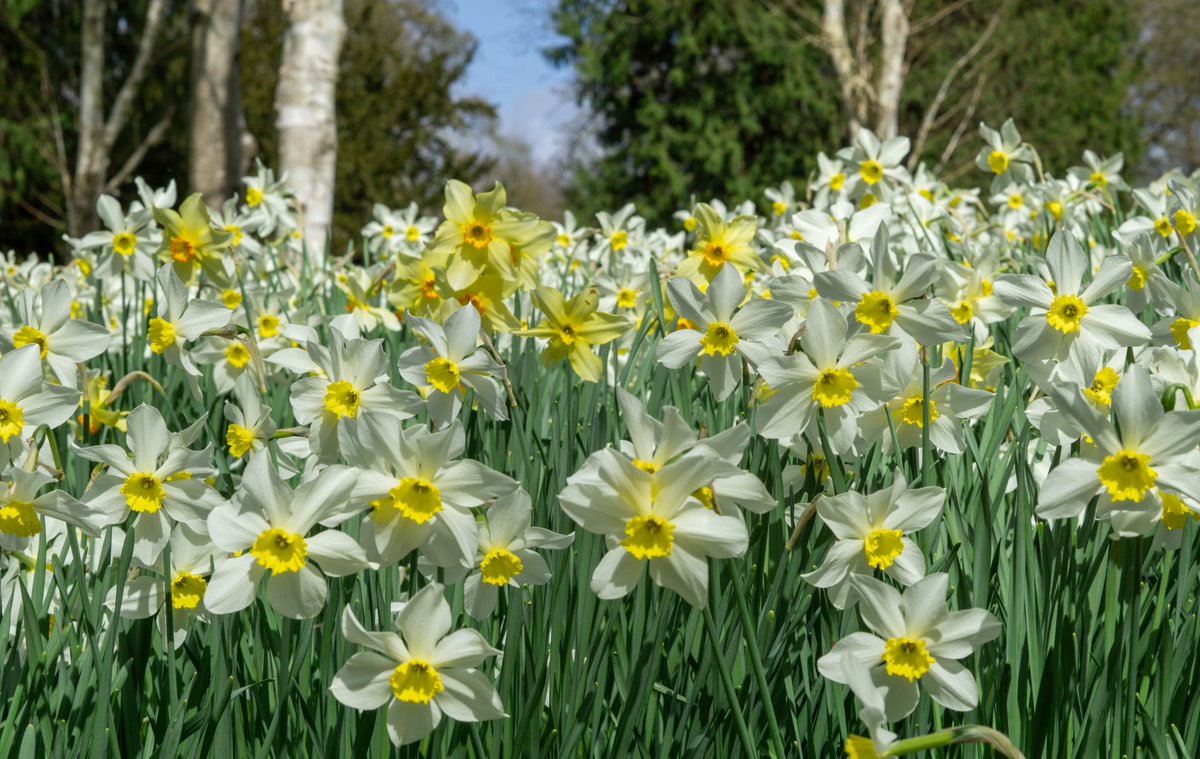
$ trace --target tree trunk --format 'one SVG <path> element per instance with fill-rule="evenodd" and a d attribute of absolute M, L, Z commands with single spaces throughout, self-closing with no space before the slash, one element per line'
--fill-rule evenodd
<path fill-rule="evenodd" d="M 189 147 L 189 173 L 192 189 L 201 193 L 208 204 L 217 207 L 236 190 L 242 166 L 242 119 L 238 73 L 239 42 L 243 0 L 193 0 L 191 50 L 191 105 Z"/>
<path fill-rule="evenodd" d="M 337 143 L 335 112 L 337 65 L 345 30 L 342 0 L 284 0 L 288 26 L 285 36 L 275 105 L 281 170 L 288 174 L 288 183 L 301 208 L 308 254 L 317 263 L 323 257 L 332 221 Z"/>
<path fill-rule="evenodd" d="M 898 132 L 898 113 L 904 75 L 905 57 L 909 26 L 908 18 L 900 0 L 881 0 L 880 26 L 881 40 L 878 81 L 876 88 L 876 119 L 875 132 L 880 139 L 896 138 Z"/>
<path fill-rule="evenodd" d="M 68 229 L 71 236 L 80 236 L 96 226 L 96 203 L 103 188 L 108 161 L 105 145 L 105 125 L 103 95 L 103 73 L 104 69 L 106 0 L 85 0 L 81 33 L 81 52 L 79 126 L 79 143 L 73 185 L 68 192 Z"/>

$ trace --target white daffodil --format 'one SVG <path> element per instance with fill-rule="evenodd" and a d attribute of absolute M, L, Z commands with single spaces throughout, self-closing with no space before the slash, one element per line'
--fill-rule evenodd
<path fill-rule="evenodd" d="M 860 128 L 855 135 L 855 144 L 838 152 L 838 157 L 858 165 L 858 174 L 865 192 L 876 198 L 885 199 L 891 187 L 907 184 L 910 178 L 908 172 L 901 163 L 909 151 L 911 146 L 909 138 L 902 136 L 890 138 L 881 142 L 870 129 Z"/>
<path fill-rule="evenodd" d="M 157 315 L 149 320 L 147 338 L 150 352 L 163 356 L 168 363 L 182 369 L 193 380 L 202 374 L 192 361 L 184 347 L 197 339 L 206 332 L 223 328 L 230 322 L 230 311 L 222 304 L 205 300 L 189 298 L 187 289 L 169 264 L 165 264 L 158 272 L 157 281 L 163 297 L 157 302 Z"/>
<path fill-rule="evenodd" d="M 291 618 L 309 618 L 318 614 L 325 604 L 327 589 L 324 575 L 348 576 L 370 566 L 362 548 L 348 535 L 335 529 L 311 532 L 317 524 L 342 520 L 347 517 L 349 496 L 354 484 L 354 471 L 341 467 L 326 468 L 293 490 L 278 477 L 269 454 L 264 452 L 251 459 L 234 501 L 213 510 L 208 518 L 208 529 L 215 546 L 234 556 L 215 567 L 204 597 L 205 607 L 215 614 L 238 612 L 253 603 L 260 583 L 265 576 L 267 599 L 274 611 Z"/>
<path fill-rule="evenodd" d="M 1200 285 L 1192 273 L 1184 272 L 1182 283 L 1164 282 L 1166 301 L 1171 305 L 1173 313 L 1157 322 L 1152 329 L 1155 345 L 1172 345 L 1183 351 L 1193 351 L 1193 344 L 1191 338 L 1192 330 L 1200 325 Z"/>
<path fill-rule="evenodd" d="M 605 536 L 609 549 L 593 572 L 591 587 L 601 599 L 615 599 L 627 595 L 638 583 L 647 564 L 654 583 L 675 591 L 694 607 L 703 608 L 707 603 L 708 558 L 733 558 L 744 554 L 749 538 L 742 518 L 718 514 L 691 495 L 711 480 L 713 469 L 722 463 L 714 456 L 685 456 L 650 475 L 610 448 L 596 452 L 596 479 L 587 478 L 569 483 L 558 498 L 565 512 L 584 529 Z"/>
<path fill-rule="evenodd" d="M 308 356 L 319 370 L 319 375 L 300 379 L 291 386 L 291 403 L 297 422 L 302 425 L 311 425 L 309 439 L 312 451 L 323 462 L 336 461 L 339 452 L 338 433 L 340 422 L 368 413 L 387 414 L 399 419 L 412 418 L 420 407 L 420 400 L 415 394 L 397 389 L 386 382 L 388 362 L 383 350 L 383 341 L 348 338 L 337 329 L 330 329 L 328 349 L 312 341 L 306 346 Z"/>
<path fill-rule="evenodd" d="M 660 342 L 657 351 L 658 362 L 671 369 L 677 369 L 700 358 L 699 369 L 708 378 L 716 400 L 722 401 L 733 392 L 741 381 L 743 359 L 755 366 L 774 352 L 782 352 L 784 345 L 779 335 L 780 329 L 793 315 L 793 309 L 784 303 L 755 297 L 741 307 L 746 295 L 742 278 L 735 267 L 724 267 L 715 275 L 704 296 L 690 280 L 677 277 L 667 283 L 668 296 L 675 312 L 694 326 L 673 332 Z"/>
<path fill-rule="evenodd" d="M 934 701 L 949 709 L 966 712 L 978 704 L 978 690 L 973 674 L 957 661 L 972 654 L 977 647 L 996 638 L 1001 630 L 1000 623 L 985 609 L 950 612 L 946 605 L 948 574 L 936 573 L 922 579 L 901 593 L 883 582 L 863 575 L 854 575 L 852 581 L 860 598 L 858 609 L 866 626 L 874 632 L 851 633 L 837 642 L 829 653 L 817 662 L 822 675 L 835 682 L 846 683 L 847 679 L 841 660 L 842 655 L 851 655 L 868 668 L 873 683 L 880 689 L 886 688 L 883 717 L 889 722 L 901 719 L 914 711 L 919 698 L 918 681 Z"/>
<path fill-rule="evenodd" d="M 472 510 L 490 499 L 509 493 L 518 486 L 514 480 L 473 460 L 460 460 L 466 441 L 462 425 L 457 420 L 444 430 L 433 432 L 418 426 L 405 429 L 394 415 L 369 414 L 346 424 L 341 434 L 344 454 L 350 466 L 358 468 L 352 502 L 357 507 L 370 506 L 371 512 L 364 521 L 361 540 L 372 556 L 385 565 L 397 562 L 417 548 L 434 566 L 469 566 L 477 551 L 477 526 Z"/>
<path fill-rule="evenodd" d="M 945 501 L 945 491 L 937 486 L 909 490 L 900 470 L 896 470 L 892 486 L 867 495 L 851 491 L 836 495 L 823 495 L 816 502 L 817 513 L 837 538 L 819 567 L 801 577 L 815 586 L 828 589 L 832 602 L 841 610 L 858 601 L 850 575 L 870 575 L 877 569 L 904 585 L 913 585 L 925 575 L 925 562 L 921 549 L 906 535 L 929 526 L 940 514 Z"/>
<path fill-rule="evenodd" d="M 59 383 L 71 388 L 77 388 L 79 380 L 79 365 L 105 352 L 111 340 L 111 333 L 104 326 L 72 318 L 72 296 L 67 283 L 61 279 L 56 279 L 43 287 L 40 292 L 30 289 L 23 290 L 18 301 L 18 318 L 13 327 L 0 330 L 0 336 L 5 344 L 14 348 L 35 345 L 39 347 L 41 359 L 45 361 Z"/>
<path fill-rule="evenodd" d="M 889 690 L 894 686 L 886 682 L 877 685 L 871 676 L 869 669 L 856 657 L 844 652 L 840 658 L 845 682 L 862 705 L 858 717 L 868 728 L 868 736 L 849 735 L 844 747 L 848 759 L 878 759 L 886 755 L 898 736 L 887 727 L 886 708 Z"/>
<path fill-rule="evenodd" d="M 244 337 L 239 336 L 230 338 L 216 337 L 202 337 L 189 353 L 189 357 L 198 365 L 212 367 L 213 380 L 216 391 L 221 395 L 229 393 L 234 387 L 236 380 L 244 375 L 253 376 L 253 356 L 248 342 Z"/>
<path fill-rule="evenodd" d="M 1094 497 L 1099 496 L 1096 518 L 1108 519 L 1119 536 L 1146 535 L 1163 515 L 1163 493 L 1182 499 L 1180 504 L 1200 513 L 1200 470 L 1191 463 L 1200 440 L 1200 409 L 1164 412 L 1146 371 L 1140 366 L 1130 366 L 1111 395 L 1112 411 L 1119 429 L 1086 402 L 1079 387 L 1056 388 L 1052 394 L 1059 410 L 1072 418 L 1091 437 L 1096 449 L 1088 458 L 1067 459 L 1050 472 L 1042 486 L 1036 513 L 1047 520 L 1077 517 Z"/>
<path fill-rule="evenodd" d="M 106 444 L 83 448 L 72 446 L 72 450 L 82 458 L 106 465 L 110 470 L 98 476 L 83 498 L 89 507 L 118 521 L 133 515 L 134 557 L 143 564 L 153 566 L 170 536 L 173 523 L 184 522 L 202 523 L 222 499 L 205 480 L 214 475 L 212 443 L 201 450 L 186 448 L 204 429 L 204 418 L 183 432 L 171 434 L 159 411 L 152 406 L 140 405 L 126 419 L 128 452 L 118 445 Z"/>
<path fill-rule="evenodd" d="M 436 225 L 436 219 L 419 216 L 418 205 L 414 202 L 402 210 L 393 210 L 380 203 L 375 203 L 373 207 L 374 220 L 365 226 L 361 233 L 367 240 L 374 254 L 382 258 L 389 258 L 397 254 L 412 257 L 418 256 L 421 249 L 430 239 Z"/>
<path fill-rule="evenodd" d="M 16 454 L 25 440 L 30 438 L 39 426 L 45 425 L 53 430 L 66 422 L 78 408 L 80 393 L 73 389 L 44 382 L 40 356 L 40 346 L 27 345 L 0 356 L 0 472 Z"/>
<path fill-rule="evenodd" d="M 818 410 L 823 414 L 831 447 L 835 453 L 852 449 L 858 432 L 857 417 L 892 397 L 896 388 L 875 359 L 879 354 L 901 347 L 900 338 L 861 332 L 846 340 L 847 320 L 827 301 L 819 299 L 810 306 L 804 330 L 799 342 L 803 352 L 767 358 L 758 369 L 772 392 L 759 410 L 757 420 L 759 434 L 767 438 L 781 440 L 805 433 L 815 422 Z"/>
<path fill-rule="evenodd" d="M 573 542 L 574 534 L 560 534 L 544 528 L 531 526 L 532 506 L 529 495 L 520 487 L 508 495 L 498 498 L 485 511 L 486 520 L 477 522 L 478 546 L 473 568 L 467 576 L 464 585 L 464 608 L 473 618 L 482 620 L 490 616 L 495 608 L 501 588 L 546 584 L 552 577 L 545 561 L 534 549 L 559 550 L 567 548 Z M 447 571 L 448 578 L 459 573 Z"/>
<path fill-rule="evenodd" d="M 113 278 L 119 279 L 124 275 L 128 275 L 139 281 L 148 282 L 153 280 L 156 267 L 155 253 L 160 242 L 151 223 L 151 214 L 146 210 L 131 208 L 129 214 L 123 213 L 119 202 L 111 196 L 101 195 L 97 202 L 97 215 L 107 229 L 89 233 L 80 240 L 80 250 L 99 250 L 95 276 L 100 279 Z M 169 205 L 174 206 L 173 195 Z"/>
<path fill-rule="evenodd" d="M 376 285 L 377 279 L 382 272 L 385 264 L 377 263 L 369 269 L 353 269 L 347 272 L 339 273 L 336 284 L 346 298 L 346 309 L 356 322 L 361 332 L 370 333 L 380 326 L 389 331 L 394 332 L 400 330 L 400 323 L 395 313 L 389 308 L 378 303 L 383 297 Z"/>
<path fill-rule="evenodd" d="M 227 452 L 235 459 L 243 459 L 249 454 L 257 454 L 263 451 L 276 430 L 275 425 L 272 420 L 269 406 L 264 405 L 258 389 L 249 375 L 244 374 L 235 381 L 233 391 L 237 403 L 226 400 L 224 406 L 224 415 L 228 423 L 225 437 Z"/>
<path fill-rule="evenodd" d="M 506 400 L 500 385 L 505 370 L 479 344 L 481 322 L 479 313 L 473 306 L 467 305 L 458 309 L 448 317 L 443 325 L 414 316 L 407 317 L 406 322 L 413 331 L 427 340 L 429 345 L 411 348 L 399 357 L 399 372 L 405 380 L 419 387 L 428 388 L 426 398 L 431 418 L 436 426 L 445 426 L 457 417 L 468 390 L 473 390 L 481 408 L 494 420 L 508 419 Z"/>
<path fill-rule="evenodd" d="M 124 582 L 119 615 L 128 619 L 144 619 L 155 615 L 157 628 L 164 639 L 170 637 L 176 650 L 184 644 L 193 619 L 208 621 L 204 599 L 213 562 L 223 555 L 210 541 L 205 524 L 200 523 L 195 525 L 181 524 L 173 531 L 170 541 L 170 564 L 169 595 L 163 577 L 141 572 Z M 111 610 L 116 608 L 116 585 L 109 590 L 105 603 Z M 166 603 L 171 603 L 171 629 L 168 633 Z M 161 572 L 163 562 L 157 562 L 145 569 Z"/>
<path fill-rule="evenodd" d="M 892 430 L 901 449 L 921 446 L 923 441 L 925 406 L 923 370 L 915 354 L 900 351 L 896 354 L 901 368 L 901 378 L 906 384 L 894 398 L 879 408 L 864 414 L 857 422 L 866 439 L 881 441 L 884 453 L 889 455 L 893 448 Z M 994 396 L 990 392 L 965 387 L 957 382 L 957 368 L 951 360 L 945 359 L 941 367 L 930 372 L 929 435 L 931 444 L 943 453 L 960 454 L 965 448 L 962 421 L 975 421 L 986 413 Z"/>
<path fill-rule="evenodd" d="M 1030 307 L 1030 315 L 1021 321 L 1013 337 L 1012 349 L 1015 355 L 1024 360 L 1064 360 L 1077 343 L 1104 349 L 1113 349 L 1143 345 L 1150 339 L 1151 332 L 1124 306 L 1098 302 L 1123 285 L 1132 277 L 1132 264 L 1125 257 L 1115 256 L 1104 259 L 1091 282 L 1084 289 L 1083 278 L 1090 262 L 1073 234 L 1066 230 L 1059 230 L 1051 239 L 1046 256 L 1051 282 L 1029 274 L 1012 274 L 999 277 L 994 284 L 995 295 L 1012 307 Z"/>
<path fill-rule="evenodd" d="M 920 344 L 928 346 L 962 338 L 962 328 L 942 302 L 925 296 L 935 278 L 936 262 L 930 256 L 916 255 L 906 258 L 902 274 L 893 264 L 886 227 L 881 227 L 872 244 L 872 281 L 870 285 L 854 273 L 841 269 L 816 273 L 813 279 L 816 289 L 821 296 L 832 301 L 856 304 L 853 312 L 854 318 L 861 328 L 877 335 L 910 336 Z"/>
<path fill-rule="evenodd" d="M 38 491 L 57 481 L 52 476 L 40 471 L 29 472 L 13 466 L 0 480 L 0 548 L 37 553 L 36 538 L 47 530 L 43 518 L 58 520 L 78 527 L 90 536 L 96 536 L 108 522 L 105 516 L 88 508 L 63 490 L 53 489 L 38 496 Z"/>
<path fill-rule="evenodd" d="M 348 641 L 372 649 L 354 654 L 337 673 L 329 690 L 339 702 L 361 711 L 378 709 L 388 704 L 387 721 L 389 737 L 396 746 L 420 741 L 437 727 L 444 715 L 460 723 L 505 718 L 504 708 L 491 682 L 477 669 L 485 659 L 499 654 L 473 629 L 461 629 L 451 633 L 452 617 L 440 584 L 430 583 L 413 596 L 395 616 L 396 633 L 367 631 L 348 607 L 343 610 L 341 632 Z"/>
<path fill-rule="evenodd" d="M 981 123 L 979 129 L 980 135 L 985 143 L 975 160 L 976 166 L 997 176 L 1005 175 L 1011 171 L 1017 177 L 1018 181 L 1027 182 L 1033 178 L 1031 164 L 1034 157 L 1032 149 L 1024 143 L 1012 119 L 1008 119 L 1003 124 L 999 132 Z"/>
<path fill-rule="evenodd" d="M 278 231 L 281 235 L 286 235 L 297 228 L 298 224 L 289 201 L 292 196 L 287 187 L 287 176 L 286 172 L 277 178 L 272 170 L 264 166 L 260 160 L 256 159 L 257 174 L 241 178 L 245 188 L 244 198 L 246 206 L 255 220 L 259 233 L 265 237 L 270 237 Z"/>

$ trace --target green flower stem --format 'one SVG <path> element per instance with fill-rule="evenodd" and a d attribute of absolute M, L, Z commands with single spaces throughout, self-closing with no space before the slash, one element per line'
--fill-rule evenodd
<path fill-rule="evenodd" d="M 775 755 L 781 759 L 786 755 L 784 742 L 776 718 L 762 662 L 762 658 L 755 633 L 756 628 L 753 622 L 746 599 L 744 587 L 741 578 L 730 564 L 730 571 L 744 639 L 750 655 L 750 662 L 756 683 L 767 719 L 769 731 Z"/>

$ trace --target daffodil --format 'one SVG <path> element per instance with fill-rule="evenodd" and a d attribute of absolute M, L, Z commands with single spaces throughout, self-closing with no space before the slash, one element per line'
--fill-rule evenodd
<path fill-rule="evenodd" d="M 854 305 L 853 316 L 860 329 L 878 335 L 910 336 L 922 345 L 934 345 L 961 337 L 962 329 L 943 303 L 925 296 L 933 281 L 936 264 L 932 258 L 922 255 L 912 255 L 905 260 L 903 272 L 898 271 L 892 260 L 887 229 L 881 226 L 872 243 L 872 280 L 870 284 L 850 271 L 840 269 L 815 273 L 813 280 L 818 293 L 825 299 Z"/>
<path fill-rule="evenodd" d="M 463 426 L 457 421 L 437 433 L 419 426 L 403 428 L 398 417 L 370 413 L 363 418 L 351 420 L 342 430 L 344 456 L 357 473 L 352 502 L 357 509 L 370 508 L 370 512 L 363 521 L 362 541 L 371 556 L 385 566 L 399 561 L 418 548 L 425 559 L 437 566 L 469 566 L 477 551 L 477 527 L 472 510 L 490 499 L 512 492 L 518 485 L 512 479 L 473 460 L 461 459 L 466 443 Z"/>
<path fill-rule="evenodd" d="M 794 315 L 791 307 L 786 304 L 760 298 L 752 298 L 742 306 L 746 296 L 741 277 L 734 267 L 726 267 L 717 273 L 703 296 L 690 280 L 676 277 L 668 282 L 668 293 L 675 312 L 687 320 L 694 327 L 677 330 L 658 343 L 657 355 L 659 362 L 671 369 L 677 369 L 699 358 L 699 369 L 707 378 L 718 402 L 728 397 L 740 383 L 743 359 L 753 367 L 773 353 L 781 353 L 785 345 L 779 329 Z"/>
<path fill-rule="evenodd" d="M 1003 124 L 999 132 L 981 123 L 979 129 L 980 134 L 985 144 L 977 155 L 975 161 L 977 167 L 998 177 L 1010 173 L 1016 175 L 1018 181 L 1029 181 L 1033 177 L 1031 165 L 1034 158 L 1033 149 L 1024 143 L 1012 119 L 1008 119 Z"/>
<path fill-rule="evenodd" d="M 596 382 L 600 380 L 604 367 L 593 349 L 621 337 L 630 327 L 625 317 L 598 311 L 598 292 L 593 289 L 583 291 L 566 301 L 559 291 L 544 286 L 533 292 L 533 302 L 544 315 L 539 326 L 519 331 L 519 335 L 548 339 L 548 344 L 541 354 L 542 365 L 549 367 L 567 359 L 578 376 L 585 381 Z"/>
<path fill-rule="evenodd" d="M 801 576 L 814 586 L 827 589 L 835 606 L 844 609 L 858 601 L 850 575 L 871 575 L 877 569 L 903 585 L 912 585 L 925 576 L 925 556 L 908 535 L 928 526 L 942 513 L 946 492 L 940 487 L 909 489 L 901 472 L 897 469 L 891 487 L 865 495 L 851 490 L 837 495 L 823 495 L 816 502 L 817 515 L 834 534 L 836 539 L 818 568 Z"/>
<path fill-rule="evenodd" d="M 149 573 L 145 570 L 161 572 L 163 565 L 159 562 L 141 569 L 138 574 L 127 579 L 122 589 L 120 608 L 116 606 L 117 586 L 111 586 L 104 603 L 127 619 L 144 619 L 154 616 L 159 633 L 164 639 L 170 638 L 174 648 L 179 649 L 185 642 L 193 620 L 207 621 L 207 611 L 204 601 L 214 561 L 223 560 L 224 556 L 210 541 L 205 524 L 180 524 L 172 533 L 170 540 L 170 577 L 166 578 Z M 171 606 L 171 629 L 167 628 L 167 603 Z"/>
<path fill-rule="evenodd" d="M 494 271 L 507 281 L 515 282 L 516 272 L 509 248 L 511 240 L 529 225 L 529 220 L 523 217 L 500 217 L 508 199 L 503 186 L 496 182 L 493 190 L 475 195 L 469 186 L 457 180 L 451 180 L 446 184 L 443 212 L 447 219 L 439 226 L 433 245 L 435 251 L 449 256 L 446 275 L 450 287 L 455 290 L 465 288 L 487 271 Z"/>
<path fill-rule="evenodd" d="M 365 340 L 359 337 L 348 338 L 344 332 L 331 329 L 328 349 L 315 342 L 307 344 L 307 354 L 319 371 L 318 375 L 299 379 L 292 385 L 291 404 L 298 424 L 310 426 L 309 442 L 312 452 L 323 462 L 333 462 L 338 456 L 338 430 L 341 422 L 368 413 L 386 414 L 401 419 L 411 418 L 420 409 L 420 400 L 413 393 L 399 390 L 386 382 L 387 363 L 382 340 Z"/>
<path fill-rule="evenodd" d="M 700 228 L 696 244 L 686 259 L 677 269 L 677 276 L 688 278 L 698 275 L 711 282 L 728 262 L 741 273 L 758 271 L 762 266 L 762 260 L 751 244 L 757 230 L 757 218 L 753 216 L 737 216 L 727 221 L 711 205 L 702 203 L 696 206 L 695 217 L 699 220 Z"/>
<path fill-rule="evenodd" d="M 211 613 L 226 614 L 242 610 L 254 602 L 259 585 L 265 577 L 267 602 L 279 614 L 296 619 L 316 616 L 325 604 L 327 590 L 325 576 L 348 576 L 368 567 L 368 560 L 360 546 L 348 535 L 335 529 L 313 530 L 320 522 L 334 522 L 347 517 L 350 492 L 354 486 L 354 474 L 350 469 L 333 467 L 321 471 L 293 489 L 280 479 L 268 454 L 264 452 L 251 459 L 234 500 L 211 511 L 206 522 L 214 545 L 233 556 L 215 567 L 204 594 L 205 605 Z"/>
<path fill-rule="evenodd" d="M 293 196 L 287 188 L 287 174 L 283 173 L 277 178 L 273 170 L 263 165 L 262 161 L 256 158 L 256 174 L 242 177 L 244 206 L 254 218 L 258 232 L 266 238 L 289 235 L 299 227 L 291 202 Z"/>
<path fill-rule="evenodd" d="M 401 210 L 393 210 L 380 203 L 375 203 L 373 207 L 374 220 L 366 225 L 362 230 L 362 235 L 367 241 L 373 253 L 383 259 L 390 259 L 397 254 L 410 258 L 418 257 L 422 248 L 430 239 L 436 225 L 436 220 L 431 217 L 420 216 L 418 206 L 415 202 Z"/>
<path fill-rule="evenodd" d="M 480 407 L 494 420 L 508 419 L 507 403 L 500 385 L 505 369 L 479 346 L 481 320 L 478 311 L 470 306 L 463 306 L 449 316 L 443 325 L 413 316 L 405 321 L 415 333 L 425 338 L 429 345 L 409 349 L 399 357 L 399 372 L 405 380 L 419 387 L 427 388 L 426 400 L 431 417 L 437 426 L 444 426 L 457 416 L 468 390 L 473 390 Z"/>
<path fill-rule="evenodd" d="M 1084 288 L 1083 279 L 1089 261 L 1072 233 L 1060 229 L 1051 240 L 1046 257 L 1051 282 L 1029 274 L 1011 274 L 998 277 L 994 285 L 996 295 L 1011 307 L 1030 307 L 1030 315 L 1021 321 L 1013 337 L 1012 350 L 1018 357 L 1027 360 L 1064 360 L 1077 343 L 1101 349 L 1113 349 L 1142 345 L 1150 339 L 1150 332 L 1125 306 L 1101 303 L 1103 298 L 1125 284 L 1132 274 L 1132 264 L 1124 257 L 1114 256 L 1106 258 L 1090 283 Z"/>
<path fill-rule="evenodd" d="M 232 275 L 232 262 L 226 254 L 233 238 L 232 234 L 214 227 L 201 195 L 197 193 L 190 196 L 183 202 L 178 212 L 170 209 L 154 209 L 154 217 L 163 230 L 163 240 L 159 253 L 160 259 L 172 268 L 178 278 L 185 283 L 190 283 L 201 269 L 209 279 L 221 286 L 230 282 Z"/>
<path fill-rule="evenodd" d="M 144 564 L 153 566 L 169 539 L 173 524 L 180 522 L 203 523 L 210 511 L 223 501 L 206 480 L 214 474 L 212 443 L 199 451 L 187 447 L 204 429 L 203 421 L 179 433 L 170 433 L 158 409 L 142 404 L 127 417 L 127 450 L 119 446 L 108 444 L 72 449 L 80 457 L 106 466 L 107 470 L 96 479 L 83 498 L 90 508 L 108 516 L 112 523 L 133 517 L 133 556 Z"/>
<path fill-rule="evenodd" d="M 118 278 L 127 274 L 140 281 L 153 281 L 156 266 L 154 254 L 159 246 L 152 229 L 150 211 L 130 209 L 128 214 L 124 213 L 119 202 L 109 195 L 101 195 L 97 202 L 97 214 L 106 229 L 89 233 L 80 240 L 80 250 L 100 250 L 96 264 L 96 276 L 101 279 Z"/>
<path fill-rule="evenodd" d="M 1182 497 L 1195 510 L 1200 510 L 1200 470 L 1190 461 L 1200 441 L 1200 411 L 1182 409 L 1164 413 L 1145 368 L 1130 365 L 1111 394 L 1112 411 L 1118 428 L 1087 403 L 1079 386 L 1057 387 L 1052 394 L 1058 409 L 1073 419 L 1095 443 L 1095 452 L 1086 458 L 1068 458 L 1052 470 L 1042 485 L 1036 513 L 1047 520 L 1077 517 L 1098 495 L 1097 518 L 1110 520 L 1117 535 L 1134 536 L 1149 533 L 1163 512 L 1162 493 Z"/>
<path fill-rule="evenodd" d="M 42 424 L 55 429 L 70 419 L 78 407 L 80 393 L 68 387 L 50 384 L 44 381 L 39 346 L 30 344 L 0 356 L 0 472 Z"/>
<path fill-rule="evenodd" d="M 567 515 L 586 530 L 605 536 L 609 549 L 592 574 L 591 588 L 602 599 L 619 599 L 632 591 L 648 567 L 653 582 L 676 592 L 697 609 L 707 604 L 708 558 L 731 558 L 742 555 L 749 544 L 745 524 L 740 517 L 718 514 L 692 495 L 710 480 L 716 456 L 686 456 L 650 474 L 609 448 L 597 452 L 596 478 L 570 482 L 558 499 Z"/>
<path fill-rule="evenodd" d="M 272 420 L 269 406 L 265 405 L 258 390 L 250 376 L 244 374 L 235 381 L 233 391 L 236 403 L 226 400 L 224 406 L 224 415 L 227 422 L 225 437 L 225 449 L 233 460 L 248 460 L 263 451 L 276 430 L 275 425 Z"/>
<path fill-rule="evenodd" d="M 72 318 L 72 298 L 67 282 L 57 278 L 38 291 L 29 288 L 25 289 L 18 300 L 18 319 L 14 326 L 0 329 L 0 337 L 9 347 L 18 348 L 35 344 L 40 350 L 40 356 L 50 369 L 60 384 L 73 388 L 78 387 L 79 375 L 78 366 L 105 352 L 111 340 L 111 332 L 102 325 Z"/>
<path fill-rule="evenodd" d="M 198 339 L 206 332 L 223 328 L 230 322 L 230 312 L 222 304 L 189 296 L 188 290 L 170 266 L 163 266 L 156 276 L 162 298 L 157 302 L 157 315 L 150 318 L 147 324 L 146 340 L 151 354 L 162 356 L 168 363 L 180 368 L 191 378 L 199 377 L 201 373 L 186 350 L 188 344 Z"/>
<path fill-rule="evenodd" d="M 767 438 L 781 440 L 805 433 L 811 427 L 815 436 L 817 413 L 822 413 L 833 452 L 843 452 L 852 449 L 858 433 L 857 417 L 889 400 L 896 388 L 875 357 L 901 347 L 901 339 L 885 335 L 862 332 L 847 339 L 847 321 L 829 302 L 819 299 L 811 305 L 799 344 L 802 350 L 793 354 L 769 357 L 758 368 L 772 393 L 759 409 L 757 420 L 759 434 Z"/>
<path fill-rule="evenodd" d="M 918 682 L 934 701 L 951 710 L 968 711 L 978 703 L 978 689 L 973 675 L 959 661 L 999 635 L 1001 626 L 991 613 L 981 608 L 952 612 L 947 609 L 948 574 L 936 573 L 921 579 L 901 593 L 883 582 L 865 575 L 854 575 L 851 580 L 860 599 L 859 608 L 863 621 L 872 632 L 856 632 L 839 639 L 830 652 L 817 661 L 821 675 L 835 682 L 846 683 L 848 678 L 840 660 L 843 655 L 852 656 L 868 668 L 872 683 L 879 689 L 887 688 L 883 717 L 888 721 L 902 720 L 916 708 L 919 696 Z"/>
<path fill-rule="evenodd" d="M 544 528 L 531 526 L 532 504 L 529 495 L 519 488 L 497 499 L 485 511 L 486 520 L 478 522 L 478 545 L 473 568 L 464 581 L 464 609 L 475 619 L 485 619 L 492 614 L 502 588 L 546 584 L 552 576 L 544 558 L 533 549 L 558 550 L 567 548 L 573 542 L 574 534 L 560 534 Z"/>
<path fill-rule="evenodd" d="M 61 489 L 51 489 L 39 495 L 39 491 L 55 483 L 55 478 L 41 471 L 30 472 L 13 466 L 0 480 L 0 549 L 37 552 L 38 538 L 46 532 L 45 520 L 57 520 L 75 526 L 92 536 L 97 536 L 108 523 L 104 515 L 92 510 Z"/>
<path fill-rule="evenodd" d="M 478 631 L 465 628 L 451 632 L 452 616 L 441 585 L 432 583 L 422 588 L 404 605 L 395 618 L 395 633 L 367 631 L 347 606 L 342 613 L 341 630 L 347 641 L 371 649 L 353 654 L 337 673 L 329 690 L 339 702 L 361 711 L 387 708 L 387 730 L 392 743 L 399 746 L 421 741 L 439 725 L 443 716 L 465 723 L 506 717 L 498 695 L 486 676 L 477 670 L 485 659 L 501 653 L 488 645 Z"/>

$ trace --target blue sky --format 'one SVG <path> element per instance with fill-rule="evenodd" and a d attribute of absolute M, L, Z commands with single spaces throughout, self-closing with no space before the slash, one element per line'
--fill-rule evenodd
<path fill-rule="evenodd" d="M 457 27 L 474 35 L 479 43 L 475 58 L 467 73 L 463 92 L 483 97 L 498 106 L 501 133 L 522 138 L 531 145 L 535 159 L 544 164 L 562 152 L 570 123 L 579 112 L 570 89 L 571 73 L 569 69 L 555 69 L 542 57 L 541 50 L 556 43 L 556 36 L 550 28 L 548 8 L 553 0 L 444 0 L 444 9 Z"/>

